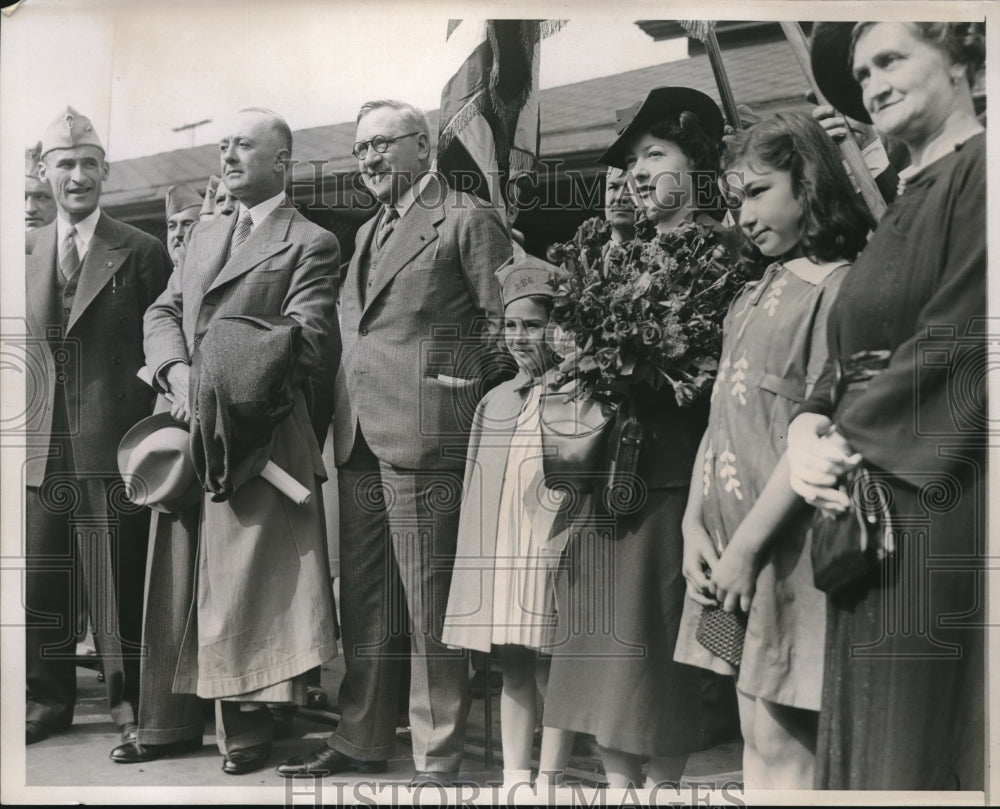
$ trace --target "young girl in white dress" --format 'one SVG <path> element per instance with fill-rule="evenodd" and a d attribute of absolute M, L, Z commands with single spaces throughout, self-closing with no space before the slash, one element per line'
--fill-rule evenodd
<path fill-rule="evenodd" d="M 495 646 L 499 649 L 503 673 L 500 713 L 505 788 L 530 784 L 532 742 L 549 669 L 549 656 L 543 652 L 555 642 L 556 619 L 553 577 L 568 536 L 567 519 L 558 494 L 544 486 L 540 421 L 540 400 L 552 379 L 555 361 L 547 335 L 551 308 L 560 269 L 530 255 L 513 259 L 498 272 L 504 304 L 504 341 L 520 370 L 514 378 L 489 391 L 477 407 L 468 451 L 457 549 L 443 636 L 446 645 L 488 652 Z M 548 764 L 565 761 L 573 733 L 546 727 L 543 732 L 539 778 L 546 782 L 554 770 Z"/>

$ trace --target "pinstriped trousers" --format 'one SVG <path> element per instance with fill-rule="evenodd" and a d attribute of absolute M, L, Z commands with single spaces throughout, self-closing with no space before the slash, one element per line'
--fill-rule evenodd
<path fill-rule="evenodd" d="M 441 639 L 456 544 L 462 485 L 461 471 L 399 469 L 377 459 L 358 430 L 355 446 L 347 463 L 338 470 L 340 517 L 341 620 L 346 669 L 338 700 L 343 719 L 326 744 L 340 752 L 364 760 L 388 759 L 393 753 L 401 668 L 409 657 L 411 674 L 409 711 L 414 761 L 417 770 L 447 772 L 458 770 L 463 750 L 466 719 L 469 706 L 467 654 L 444 647 Z"/>

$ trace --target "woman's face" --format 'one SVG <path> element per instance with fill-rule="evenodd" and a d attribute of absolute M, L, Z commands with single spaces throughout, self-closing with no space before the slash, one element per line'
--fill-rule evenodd
<path fill-rule="evenodd" d="M 872 25 L 860 34 L 854 49 L 853 73 L 862 90 L 863 103 L 878 131 L 887 136 L 900 139 L 908 145 L 921 145 L 940 130 L 957 101 L 957 87 L 964 81 L 964 66 L 953 64 L 945 52 L 922 39 L 914 27 L 908 23 L 885 22 Z"/>
<path fill-rule="evenodd" d="M 504 314 L 504 336 L 506 345 L 521 370 L 532 376 L 539 376 L 554 365 L 553 351 L 546 339 L 546 328 L 549 322 L 549 316 L 544 306 L 531 298 L 527 297 L 515 300 L 506 306 Z"/>
<path fill-rule="evenodd" d="M 658 220 L 670 219 L 680 211 L 690 206 L 692 201 L 691 161 L 676 143 L 645 132 L 636 135 L 626 152 L 626 169 L 633 175 L 639 196 L 651 218 Z"/>
<path fill-rule="evenodd" d="M 795 197 L 790 172 L 767 167 L 743 164 L 734 168 L 742 176 L 744 197 L 739 216 L 739 224 L 743 231 L 765 256 L 793 258 L 800 256 L 801 226 L 803 211 L 801 204 Z"/>

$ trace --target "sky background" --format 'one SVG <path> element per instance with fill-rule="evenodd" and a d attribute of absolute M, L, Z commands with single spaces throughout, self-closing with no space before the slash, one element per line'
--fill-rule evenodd
<path fill-rule="evenodd" d="M 319 0 L 216 0 L 210 3 L 185 0 L 130 0 L 126 2 L 66 2 L 62 0 L 29 0 L 0 25 L 0 63 L 5 81 L 32 90 L 23 96 L 24 141 L 38 137 L 67 103 L 91 117 L 112 161 L 192 146 L 192 133 L 171 131 L 175 126 L 210 118 L 214 122 L 195 130 L 193 145 L 216 142 L 223 113 L 250 105 L 269 106 L 285 116 L 293 130 L 353 120 L 360 103 L 375 97 L 399 97 L 431 110 L 439 107 L 441 89 L 455 69 L 444 46 L 447 21 L 452 15 L 472 19 L 476 2 L 450 9 L 415 2 Z M 543 89 L 685 57 L 684 41 L 654 42 L 609 2 L 600 6 L 575 6 L 564 11 L 570 22 L 542 44 L 540 83 Z"/>

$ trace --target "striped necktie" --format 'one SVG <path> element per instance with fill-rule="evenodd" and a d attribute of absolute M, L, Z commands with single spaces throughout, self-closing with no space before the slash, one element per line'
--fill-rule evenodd
<path fill-rule="evenodd" d="M 376 238 L 376 248 L 380 251 L 392 233 L 399 219 L 399 213 L 395 207 L 388 207 L 380 223 Z"/>
<path fill-rule="evenodd" d="M 75 240 L 76 230 L 74 226 L 70 226 L 67 230 L 65 236 L 59 246 L 59 250 L 58 257 L 60 270 L 66 281 L 70 281 L 78 271 L 80 267 L 80 260 Z"/>

